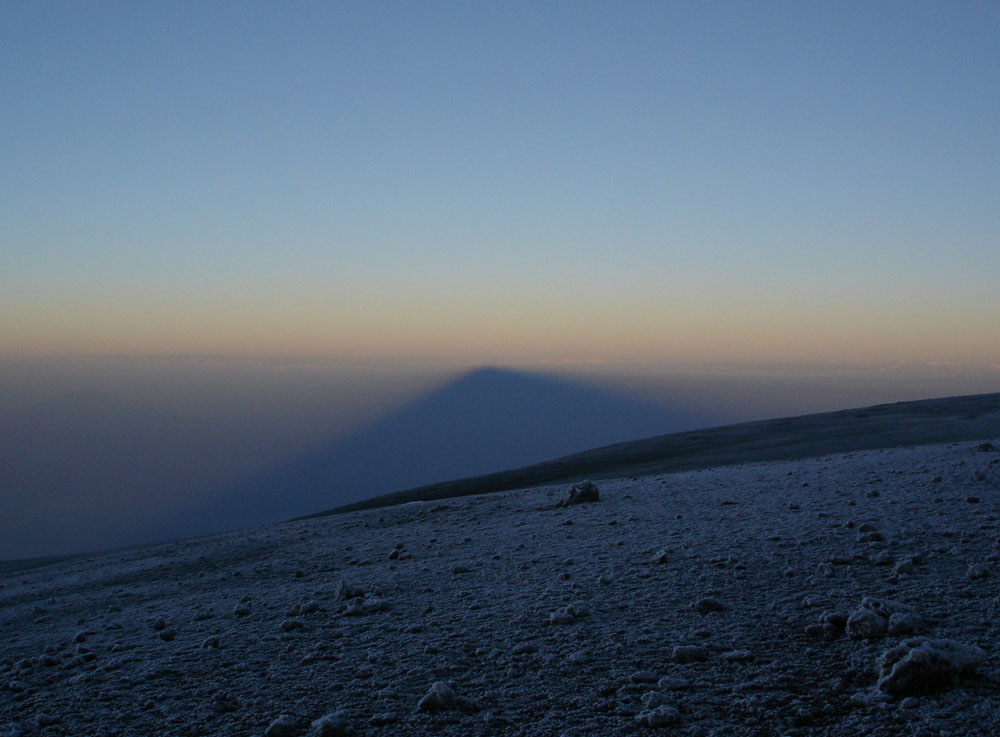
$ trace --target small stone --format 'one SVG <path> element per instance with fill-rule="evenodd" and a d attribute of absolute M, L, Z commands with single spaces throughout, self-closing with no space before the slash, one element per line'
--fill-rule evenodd
<path fill-rule="evenodd" d="M 220 646 L 220 638 L 216 636 L 209 636 L 202 642 L 201 647 L 203 649 L 218 649 Z"/>
<path fill-rule="evenodd" d="M 670 697 L 665 694 L 655 691 L 651 691 L 644 694 L 642 698 L 643 710 L 651 710 L 664 705 L 673 705 L 673 702 Z"/>
<path fill-rule="evenodd" d="M 164 630 L 166 627 L 166 622 L 162 617 L 158 617 L 153 623 L 153 629 L 158 632 Z"/>
<path fill-rule="evenodd" d="M 433 684 L 430 690 L 418 703 L 418 709 L 421 711 L 431 712 L 455 709 L 458 707 L 457 696 L 453 689 L 446 683 L 442 681 L 438 681 Z"/>
<path fill-rule="evenodd" d="M 860 532 L 857 538 L 858 542 L 878 542 L 886 540 L 884 534 L 878 531 L 872 531 L 868 532 Z"/>
<path fill-rule="evenodd" d="M 723 602 L 716 598 L 706 597 L 696 601 L 693 605 L 694 610 L 701 614 L 707 614 L 713 612 L 719 612 L 724 611 L 728 608 Z"/>
<path fill-rule="evenodd" d="M 664 549 L 657 552 L 652 558 L 651 562 L 654 564 L 664 564 L 668 562 L 669 556 L 668 551 Z"/>
<path fill-rule="evenodd" d="M 667 705 L 662 705 L 653 709 L 640 712 L 635 718 L 641 725 L 652 728 L 657 728 L 669 726 L 680 722 L 680 713 L 675 707 Z"/>
<path fill-rule="evenodd" d="M 973 564 L 968 568 L 966 576 L 970 580 L 979 580 L 988 578 L 990 575 L 990 571 L 989 567 L 983 564 Z"/>
<path fill-rule="evenodd" d="M 159 638 L 165 642 L 169 642 L 173 641 L 176 637 L 176 631 L 172 629 L 165 629 L 159 632 Z"/>
<path fill-rule="evenodd" d="M 874 565 L 883 566 L 887 566 L 893 564 L 894 560 L 893 554 L 887 550 L 883 550 L 873 557 L 872 561 Z"/>
<path fill-rule="evenodd" d="M 40 713 L 36 715 L 36 723 L 39 728 L 42 728 L 56 725 L 61 721 L 60 716 L 46 713 Z"/>
<path fill-rule="evenodd" d="M 888 627 L 888 619 L 882 616 L 876 612 L 866 608 L 860 608 L 851 614 L 847 622 L 847 632 L 849 637 L 854 640 L 869 639 L 877 639 L 882 637 L 886 634 Z"/>
<path fill-rule="evenodd" d="M 895 576 L 908 575 L 913 573 L 914 569 L 914 565 L 911 559 L 906 559 L 896 563 L 893 569 L 892 575 Z"/>
<path fill-rule="evenodd" d="M 552 625 L 565 625 L 575 623 L 575 618 L 567 610 L 558 610 L 558 611 L 550 613 L 548 621 Z"/>
<path fill-rule="evenodd" d="M 754 659 L 753 653 L 749 650 L 742 649 L 725 652 L 721 655 L 721 659 L 726 662 L 735 662 L 737 663 L 748 662 Z"/>
<path fill-rule="evenodd" d="M 522 655 L 536 653 L 538 649 L 536 645 L 527 642 L 523 642 L 516 645 L 513 649 L 513 655 Z"/>
<path fill-rule="evenodd" d="M 308 737 L 346 737 L 349 731 L 349 725 L 345 717 L 341 713 L 337 712 L 328 714 L 312 722 Z"/>
<path fill-rule="evenodd" d="M 686 645 L 674 647 L 671 654 L 671 659 L 675 662 L 681 664 L 687 664 L 707 661 L 709 655 L 707 649 L 703 647 L 694 645 Z"/>
<path fill-rule="evenodd" d="M 567 607 L 566 606 L 566 611 L 572 615 L 576 619 L 587 617 L 590 614 L 589 607 L 583 602 L 574 602 Z"/>
<path fill-rule="evenodd" d="M 573 485 L 569 490 L 566 497 L 558 502 L 557 507 L 566 507 L 579 504 L 598 502 L 600 498 L 598 487 L 593 483 L 589 481 L 585 481 L 578 484 Z"/>
<path fill-rule="evenodd" d="M 353 586 L 342 579 L 337 586 L 336 595 L 337 600 L 343 601 L 363 597 L 365 593 L 363 588 Z"/>
<path fill-rule="evenodd" d="M 638 671 L 631 674 L 629 678 L 630 682 L 636 684 L 652 684 L 657 682 L 657 677 L 652 671 Z"/>
<path fill-rule="evenodd" d="M 972 674 L 987 656 L 980 648 L 945 639 L 913 638 L 883 653 L 878 662 L 879 675 L 878 688 L 883 692 L 895 697 L 916 695 L 944 690 L 952 686 L 960 677 Z"/>
<path fill-rule="evenodd" d="M 888 621 L 888 627 L 887 631 L 890 636 L 896 636 L 915 635 L 920 633 L 924 628 L 924 622 L 922 617 L 914 612 L 896 612 L 891 615 Z"/>
<path fill-rule="evenodd" d="M 302 631 L 308 629 L 304 621 L 300 619 L 290 618 L 282 621 L 280 627 L 282 631 L 288 633 L 296 631 Z"/>
<path fill-rule="evenodd" d="M 283 714 L 277 718 L 267 727 L 264 737 L 297 737 L 301 732 L 300 721 L 291 715 Z"/>
<path fill-rule="evenodd" d="M 372 715 L 369 722 L 374 726 L 386 726 L 395 722 L 398 720 L 398 716 L 391 712 L 380 712 Z"/>

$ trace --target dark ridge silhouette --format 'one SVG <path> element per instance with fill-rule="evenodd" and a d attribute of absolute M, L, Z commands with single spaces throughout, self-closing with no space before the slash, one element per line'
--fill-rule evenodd
<path fill-rule="evenodd" d="M 340 503 L 354 502 L 377 494 L 439 481 L 498 471 L 610 443 L 706 425 L 708 421 L 686 411 L 671 412 L 658 405 L 584 383 L 547 375 L 489 368 L 472 371 L 382 419 L 354 435 L 319 448 L 229 492 L 196 515 L 201 531 L 257 525 L 306 514 Z"/>
<path fill-rule="evenodd" d="M 513 470 L 428 485 L 352 503 L 308 516 L 315 517 L 413 502 L 435 500 L 580 480 L 683 471 L 752 462 L 790 460 L 856 451 L 934 443 L 982 440 L 1000 436 L 1000 394 L 986 394 L 905 402 L 676 433 L 602 447 Z"/>

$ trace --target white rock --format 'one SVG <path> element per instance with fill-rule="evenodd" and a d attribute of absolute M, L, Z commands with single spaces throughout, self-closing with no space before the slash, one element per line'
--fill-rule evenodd
<path fill-rule="evenodd" d="M 914 695 L 942 690 L 952 686 L 959 677 L 970 674 L 985 660 L 986 654 L 982 649 L 946 639 L 932 639 L 921 637 L 907 640 L 898 646 L 883 653 L 878 662 L 879 675 L 878 688 L 883 692 L 895 697 Z"/>

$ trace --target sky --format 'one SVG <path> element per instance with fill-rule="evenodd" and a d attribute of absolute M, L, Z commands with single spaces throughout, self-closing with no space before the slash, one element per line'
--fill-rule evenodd
<path fill-rule="evenodd" d="M 3 3 L 0 18 L 0 359 L 125 355 L 309 356 L 500 364 L 696 362 L 1000 367 L 1000 5 L 992 2 L 458 2 L 53 2 Z"/>

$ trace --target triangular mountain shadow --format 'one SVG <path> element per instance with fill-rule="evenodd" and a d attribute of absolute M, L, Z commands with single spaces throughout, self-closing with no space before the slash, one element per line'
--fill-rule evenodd
<path fill-rule="evenodd" d="M 540 374 L 488 368 L 472 371 L 348 437 L 319 448 L 233 490 L 197 514 L 199 532 L 252 526 L 304 515 L 389 492 L 431 483 L 512 468 L 607 444 L 700 427 L 707 424 L 692 413 L 667 411 L 663 407 L 581 382 Z"/>

